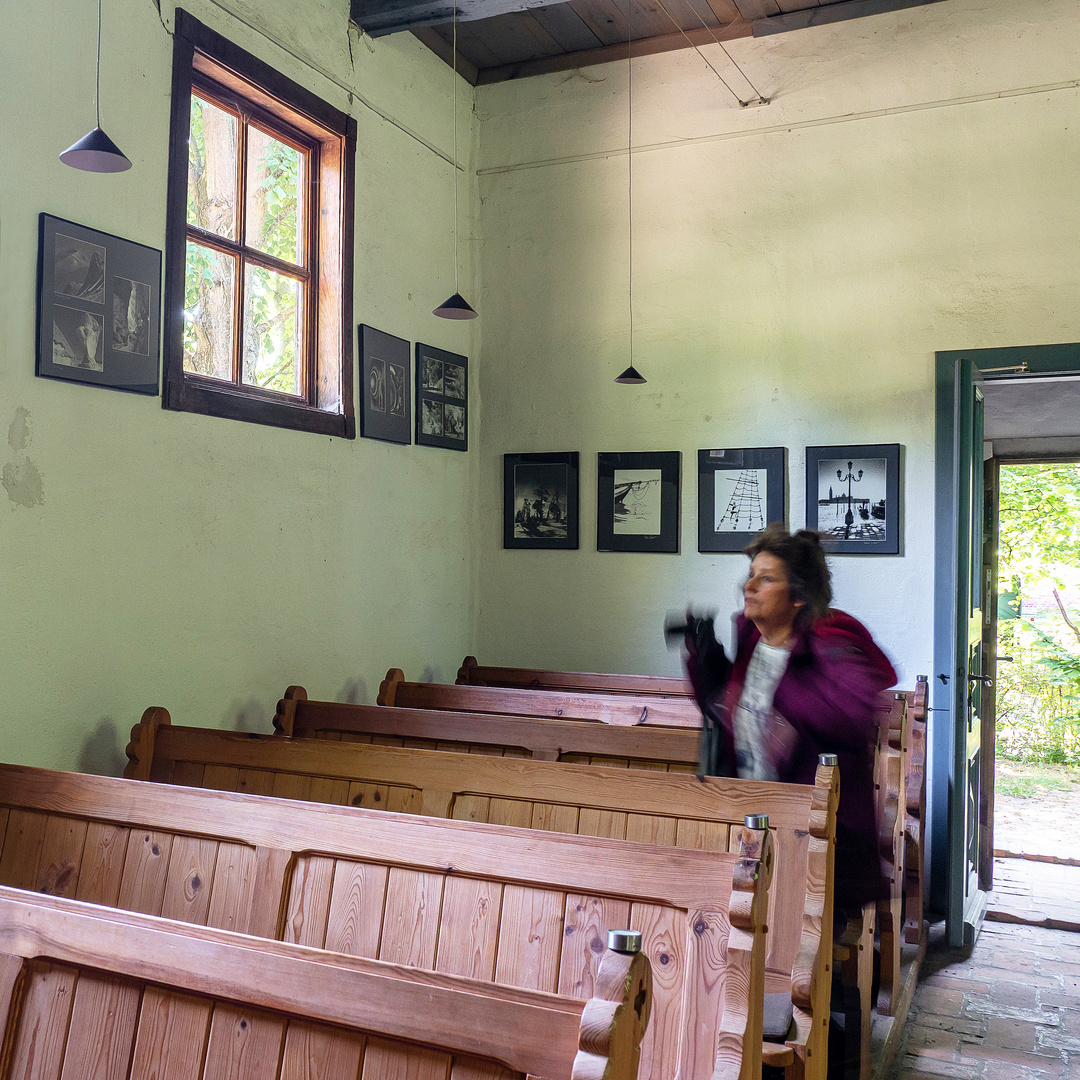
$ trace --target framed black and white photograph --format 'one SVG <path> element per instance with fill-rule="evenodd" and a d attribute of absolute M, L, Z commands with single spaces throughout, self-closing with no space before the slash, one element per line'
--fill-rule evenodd
<path fill-rule="evenodd" d="M 468 361 L 466 357 L 430 346 L 418 343 L 415 352 L 417 396 L 416 425 L 416 440 L 418 444 L 462 451 L 468 450 Z"/>
<path fill-rule="evenodd" d="M 698 451 L 698 551 L 703 552 L 741 552 L 762 529 L 772 522 L 786 523 L 786 447 L 736 449 L 704 449 Z"/>
<path fill-rule="evenodd" d="M 404 444 L 411 444 L 411 429 L 410 342 L 385 333 L 362 323 L 358 328 L 361 363 L 361 436 Z"/>
<path fill-rule="evenodd" d="M 161 280 L 161 251 L 43 213 L 39 218 L 39 240 L 36 375 L 82 382 L 151 396 L 158 394 Z"/>
<path fill-rule="evenodd" d="M 681 452 L 598 453 L 597 550 L 602 551 L 664 552 L 677 553 L 679 549 L 679 504 Z"/>
<path fill-rule="evenodd" d="M 899 538 L 900 444 L 806 447 L 806 527 L 823 533 L 825 550 L 837 554 L 899 554 Z"/>
<path fill-rule="evenodd" d="M 504 454 L 504 548 L 578 549 L 579 539 L 579 452 Z"/>

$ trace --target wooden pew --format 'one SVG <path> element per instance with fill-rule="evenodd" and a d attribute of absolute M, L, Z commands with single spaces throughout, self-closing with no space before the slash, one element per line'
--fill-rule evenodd
<path fill-rule="evenodd" d="M 693 690 L 686 678 L 674 677 L 557 671 L 520 668 L 481 666 L 474 656 L 466 656 L 458 672 L 456 683 L 460 685 L 486 686 L 508 688 L 565 691 L 575 693 L 629 694 L 693 698 Z"/>
<path fill-rule="evenodd" d="M 382 682 L 377 699 L 379 705 L 424 709 L 597 721 L 620 726 L 653 725 L 699 728 L 701 724 L 701 713 L 694 698 L 624 693 L 572 693 L 553 690 L 506 689 L 497 687 L 406 682 L 402 670 L 391 668 Z"/>
<path fill-rule="evenodd" d="M 0 887 L 0 1013 L 6 1077 L 122 1076 L 137 1080 L 177 1077 L 222 1080 L 241 1076 L 291 1080 L 317 1075 L 328 1080 L 392 1080 L 404 1076 L 466 1080 L 524 1080 L 532 1074 L 560 1080 L 634 1080 L 650 1002 L 650 971 L 645 955 L 606 952 L 590 1000 L 511 988 L 298 946 L 262 941 L 243 935 Z"/>
<path fill-rule="evenodd" d="M 639 768 L 694 772 L 698 762 L 698 731 L 690 729 L 646 726 L 622 727 L 568 720 L 382 706 L 353 705 L 309 700 L 303 687 L 290 686 L 279 702 L 273 724 L 276 731 L 285 737 L 338 739 L 344 741 L 372 741 L 423 748 L 482 753 Z"/>
<path fill-rule="evenodd" d="M 832 871 L 838 780 L 836 767 L 820 767 L 815 787 L 590 766 L 322 740 L 273 737 L 172 726 L 164 709 L 149 710 L 132 734 L 130 777 L 470 820 L 719 851 L 727 850 L 747 814 L 767 810 L 776 848 L 776 868 L 769 900 L 766 978 L 769 993 L 784 993 L 795 1005 L 796 1032 L 788 1041 L 807 1076 L 824 1075 L 831 975 Z M 786 1059 L 772 1050 L 768 1060 L 783 1064 Z"/>
<path fill-rule="evenodd" d="M 492 982 L 585 998 L 593 996 L 607 930 L 627 927 L 640 931 L 654 972 L 652 1021 L 642 1043 L 641 1080 L 759 1080 L 766 915 L 774 845 L 769 833 L 741 830 L 731 853 L 662 848 L 646 844 L 332 806 L 0 765 L 0 883 L 294 943 Z"/>

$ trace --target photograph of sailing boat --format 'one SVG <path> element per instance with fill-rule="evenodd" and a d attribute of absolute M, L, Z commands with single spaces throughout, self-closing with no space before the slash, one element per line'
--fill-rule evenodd
<path fill-rule="evenodd" d="M 659 469 L 615 469 L 614 480 L 613 528 L 615 534 L 629 534 L 641 536 L 658 536 L 661 530 L 661 473 Z"/>
<path fill-rule="evenodd" d="M 681 452 L 598 454 L 597 549 L 603 551 L 637 551 L 678 552 L 679 492 L 681 461 Z"/>
<path fill-rule="evenodd" d="M 504 548 L 576 549 L 578 545 L 578 452 L 556 453 L 504 454 Z"/>
<path fill-rule="evenodd" d="M 874 446 L 824 447 L 807 447 L 807 527 L 822 532 L 827 550 L 836 553 L 898 554 L 899 550 L 899 445 Z"/>

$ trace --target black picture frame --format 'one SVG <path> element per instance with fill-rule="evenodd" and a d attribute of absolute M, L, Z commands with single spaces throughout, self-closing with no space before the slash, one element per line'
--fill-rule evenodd
<path fill-rule="evenodd" d="M 415 420 L 416 444 L 468 452 L 468 357 L 417 342 L 415 349 L 415 377 L 416 397 Z"/>
<path fill-rule="evenodd" d="M 823 533 L 823 547 L 832 554 L 864 554 L 897 555 L 900 551 L 900 444 L 835 445 L 806 447 L 806 528 Z"/>
<path fill-rule="evenodd" d="M 37 306 L 36 375 L 151 396 L 159 394 L 161 282 L 162 251 L 45 213 L 39 215 Z"/>
<path fill-rule="evenodd" d="M 698 449 L 698 552 L 741 552 L 766 525 L 776 521 L 786 526 L 786 507 L 787 451 L 785 447 L 732 449 Z"/>
<path fill-rule="evenodd" d="M 358 329 L 361 364 L 361 436 L 407 445 L 411 444 L 411 408 L 412 404 L 410 355 L 411 343 L 365 324 L 359 324 Z"/>
<path fill-rule="evenodd" d="M 597 551 L 613 551 L 679 553 L 681 451 L 660 452 L 598 453 L 597 520 Z"/>
<path fill-rule="evenodd" d="M 579 545 L 579 452 L 553 452 L 504 454 L 504 502 L 503 525 L 504 549 L 533 549 L 576 550 Z"/>

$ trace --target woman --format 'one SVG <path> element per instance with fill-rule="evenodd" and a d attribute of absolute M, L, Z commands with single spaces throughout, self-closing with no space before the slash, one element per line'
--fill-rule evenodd
<path fill-rule="evenodd" d="M 834 896 L 838 916 L 887 895 L 878 854 L 872 767 L 878 720 L 877 695 L 897 681 L 893 667 L 863 625 L 851 616 L 829 607 L 832 597 L 830 574 L 818 535 L 805 530 L 792 535 L 772 524 L 744 550 L 752 561 L 744 592 L 744 612 L 737 618 L 735 659 L 729 660 L 712 634 L 712 622 L 687 618 L 696 631 L 686 636 L 688 672 L 705 719 L 702 737 L 702 771 L 709 774 L 812 784 L 819 753 L 837 754 L 840 773 Z"/>

